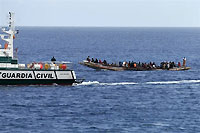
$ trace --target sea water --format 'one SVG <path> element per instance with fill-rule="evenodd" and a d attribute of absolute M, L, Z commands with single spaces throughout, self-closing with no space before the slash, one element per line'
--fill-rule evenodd
<path fill-rule="evenodd" d="M 18 57 L 20 63 L 25 63 L 45 61 L 49 61 L 54 56 L 57 60 L 72 61 L 74 69 L 78 78 L 84 78 L 85 80 L 82 84 L 70 86 L 0 86 L 0 132 L 100 132 L 151 132 L 155 133 L 172 132 L 180 133 L 189 132 L 200 132 L 200 53 L 200 28 L 113 28 L 49 27 L 18 27 L 19 33 L 16 37 L 14 47 L 18 49 Z M 158 65 L 163 61 L 167 61 L 182 62 L 183 57 L 187 57 L 187 66 L 191 66 L 191 70 L 184 71 L 99 71 L 77 64 L 88 57 L 88 56 L 106 61 L 110 63 L 118 63 L 119 61 L 154 62 Z"/>

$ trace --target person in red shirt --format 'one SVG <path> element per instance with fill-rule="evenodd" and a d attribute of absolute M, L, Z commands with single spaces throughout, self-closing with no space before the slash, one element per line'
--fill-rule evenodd
<path fill-rule="evenodd" d="M 179 61 L 178 63 L 178 67 L 181 67 L 181 63 Z"/>
<path fill-rule="evenodd" d="M 99 58 L 99 63 L 102 64 L 101 58 L 100 60 Z"/>

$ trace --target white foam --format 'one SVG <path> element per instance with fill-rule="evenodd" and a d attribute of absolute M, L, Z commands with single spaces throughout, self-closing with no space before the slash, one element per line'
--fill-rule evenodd
<path fill-rule="evenodd" d="M 170 126 L 169 124 L 161 123 L 162 122 L 158 122 L 156 123 L 152 123 L 152 125 L 157 126 L 165 127 Z"/>
<path fill-rule="evenodd" d="M 181 82 L 179 81 L 158 81 L 154 82 L 146 82 L 146 84 L 177 84 Z"/>
<path fill-rule="evenodd" d="M 181 80 L 179 81 L 162 81 L 150 82 L 146 82 L 146 84 L 183 84 L 196 83 L 200 83 L 200 80 Z"/>
<path fill-rule="evenodd" d="M 131 82 L 120 82 L 118 83 L 100 83 L 100 85 L 108 85 L 112 86 L 113 84 L 113 86 L 118 85 L 134 85 L 139 83 Z"/>
<path fill-rule="evenodd" d="M 182 80 L 182 83 L 200 83 L 200 80 Z"/>
<path fill-rule="evenodd" d="M 79 85 L 84 85 L 82 86 L 90 85 L 99 84 L 99 82 L 97 81 L 89 81 L 87 82 L 83 82 L 80 84 L 76 84 Z"/>
<path fill-rule="evenodd" d="M 107 86 L 105 85 L 110 86 L 123 85 L 134 85 L 139 83 L 131 82 L 126 82 L 112 83 L 101 83 L 97 81 L 90 81 L 88 82 L 82 82 L 81 84 L 77 84 L 77 85 L 81 85 L 85 86 L 90 85 L 100 85 L 105 86 L 103 85 Z"/>
<path fill-rule="evenodd" d="M 73 84 L 76 85 L 81 85 L 85 86 L 90 85 L 97 85 L 106 86 L 110 86 L 125 85 L 135 85 L 140 84 L 155 85 L 160 85 L 158 84 L 163 85 L 161 84 L 165 85 L 170 84 L 168 85 L 173 84 L 187 84 L 196 83 L 200 83 L 200 80 L 182 80 L 178 81 L 161 81 L 147 82 L 143 83 L 129 82 L 125 82 L 109 83 L 101 83 L 97 81 L 93 81 L 83 82 L 80 84 Z"/>

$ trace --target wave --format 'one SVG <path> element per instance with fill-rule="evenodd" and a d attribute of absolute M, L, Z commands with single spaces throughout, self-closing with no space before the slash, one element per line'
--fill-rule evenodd
<path fill-rule="evenodd" d="M 114 85 L 114 86 L 117 85 L 134 85 L 139 83 L 131 82 L 121 82 L 119 83 L 100 83 L 100 85 L 111 85 L 109 86 Z"/>
<path fill-rule="evenodd" d="M 144 123 L 143 125 L 156 126 L 165 127 L 169 127 L 171 125 L 159 122 L 155 122 L 157 123 Z"/>
<path fill-rule="evenodd" d="M 97 81 L 89 81 L 87 82 L 83 82 L 80 84 L 77 85 L 100 85 L 105 86 L 103 85 L 107 86 L 105 85 L 109 86 L 122 85 L 134 85 L 139 83 L 131 82 L 126 82 L 112 83 L 101 83 Z"/>
<path fill-rule="evenodd" d="M 99 84 L 99 82 L 97 81 L 90 81 L 86 82 L 82 82 L 81 84 L 77 84 L 77 85 L 81 85 L 85 86 L 86 85 L 90 85 Z"/>
<path fill-rule="evenodd" d="M 77 84 L 77 85 L 81 85 L 85 86 L 90 85 L 95 85 L 110 86 L 125 85 L 136 85 L 140 84 L 153 85 L 164 85 L 169 84 L 167 85 L 174 84 L 187 84 L 196 83 L 200 83 L 200 80 L 181 80 L 179 81 L 159 81 L 147 82 L 143 83 L 129 82 L 124 82 L 108 83 L 101 83 L 97 81 L 93 81 L 83 82 L 81 84 Z"/>

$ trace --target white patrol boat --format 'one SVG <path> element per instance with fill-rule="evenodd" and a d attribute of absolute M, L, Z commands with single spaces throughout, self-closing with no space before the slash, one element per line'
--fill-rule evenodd
<path fill-rule="evenodd" d="M 5 44 L 3 48 L 0 44 L 0 85 L 50 85 L 54 84 L 63 85 L 72 85 L 73 83 L 77 83 L 75 72 L 69 68 L 70 64 L 70 62 L 56 62 L 56 61 L 54 57 L 52 58 L 51 62 L 45 62 L 26 64 L 28 65 L 22 64 L 18 64 L 18 60 L 13 54 L 14 49 L 13 48 L 13 41 L 15 38 L 15 34 L 19 33 L 17 32 L 19 31 L 15 30 L 14 21 L 13 16 L 14 18 L 14 13 L 9 12 L 9 26 L 6 28 L 2 27 L 2 32 L 6 34 L 0 34 L 1 39 L 5 42 Z"/>

